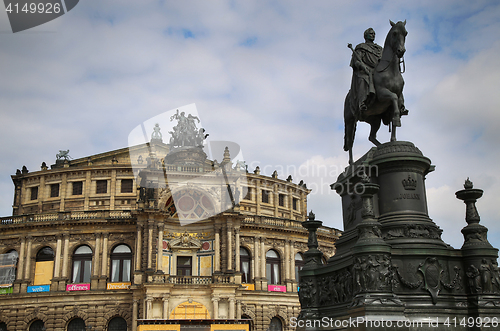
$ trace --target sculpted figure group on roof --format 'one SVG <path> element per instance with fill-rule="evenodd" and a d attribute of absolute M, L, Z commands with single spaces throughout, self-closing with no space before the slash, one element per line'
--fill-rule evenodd
<path fill-rule="evenodd" d="M 202 146 L 204 139 L 208 136 L 203 128 L 198 129 L 196 125 L 195 120 L 200 122 L 199 118 L 190 114 L 186 116 L 184 111 L 179 114 L 179 110 L 169 119 L 173 122 L 174 119 L 178 121 L 177 125 L 173 127 L 173 131 L 168 131 L 171 135 L 170 141 L 170 145 L 174 147 L 189 147 Z"/>

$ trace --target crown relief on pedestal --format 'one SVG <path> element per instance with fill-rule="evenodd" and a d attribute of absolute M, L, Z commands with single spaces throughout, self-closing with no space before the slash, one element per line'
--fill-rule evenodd
<path fill-rule="evenodd" d="M 416 180 L 412 178 L 410 174 L 408 174 L 408 178 L 402 180 L 402 184 L 405 190 L 415 190 L 417 186 L 417 182 Z"/>

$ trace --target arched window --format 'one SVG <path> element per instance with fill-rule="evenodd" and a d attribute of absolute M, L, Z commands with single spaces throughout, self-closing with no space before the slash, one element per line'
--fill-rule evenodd
<path fill-rule="evenodd" d="M 282 331 L 283 329 L 282 323 L 280 319 L 277 317 L 273 317 L 270 322 L 268 330 L 271 331 Z"/>
<path fill-rule="evenodd" d="M 53 277 L 54 259 L 55 255 L 53 249 L 47 246 L 42 248 L 38 252 L 36 256 L 35 271 L 35 275 L 33 285 L 46 285 L 51 284 L 51 280 Z"/>
<path fill-rule="evenodd" d="M 269 250 L 266 254 L 266 275 L 268 282 L 268 284 L 279 284 L 280 282 L 280 258 L 278 254 L 275 250 Z"/>
<path fill-rule="evenodd" d="M 13 250 L 9 250 L 6 254 L 0 254 L 0 284 L 3 287 L 7 287 L 11 286 L 14 282 L 16 278 L 18 255 L 17 251 Z"/>
<path fill-rule="evenodd" d="M 30 325 L 29 330 L 30 331 L 45 331 L 44 322 L 41 320 L 36 320 Z"/>
<path fill-rule="evenodd" d="M 300 280 L 299 276 L 299 272 L 302 268 L 304 266 L 304 262 L 303 257 L 301 253 L 297 253 L 295 256 L 295 278 L 297 282 Z"/>
<path fill-rule="evenodd" d="M 111 254 L 111 282 L 130 282 L 131 278 L 131 271 L 132 251 L 127 245 L 121 244 L 114 248 Z"/>
<path fill-rule="evenodd" d="M 108 325 L 108 331 L 127 331 L 127 324 L 125 320 L 121 317 L 113 317 L 115 318 L 111 319 Z"/>
<path fill-rule="evenodd" d="M 247 249 L 243 247 L 240 247 L 240 270 L 242 274 L 242 281 L 243 283 L 247 283 L 251 282 L 251 269 L 250 271 L 251 262 L 250 255 Z"/>
<path fill-rule="evenodd" d="M 92 262 L 92 249 L 88 246 L 85 245 L 78 247 L 75 251 L 73 255 L 73 266 L 72 283 L 90 283 L 91 272 Z"/>
<path fill-rule="evenodd" d="M 75 318 L 69 322 L 67 329 L 67 331 L 87 331 L 86 329 L 85 322 L 80 318 Z"/>

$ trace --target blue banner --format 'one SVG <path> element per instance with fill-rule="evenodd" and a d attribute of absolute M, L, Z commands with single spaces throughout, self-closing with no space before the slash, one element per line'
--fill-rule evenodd
<path fill-rule="evenodd" d="M 28 286 L 27 291 L 27 293 L 43 292 L 47 292 L 50 291 L 50 285 L 39 285 L 35 286 Z"/>

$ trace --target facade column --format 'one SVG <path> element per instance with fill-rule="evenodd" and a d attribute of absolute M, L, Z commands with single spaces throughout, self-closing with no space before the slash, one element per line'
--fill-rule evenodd
<path fill-rule="evenodd" d="M 261 276 L 262 278 L 266 278 L 266 261 L 265 242 L 265 238 L 263 237 L 260 238 L 261 242 L 261 250 L 260 254 L 261 258 L 260 264 L 261 270 Z"/>
<path fill-rule="evenodd" d="M 89 209 L 90 198 L 91 192 L 91 182 L 92 184 L 91 177 L 91 172 L 90 170 L 86 172 L 86 179 L 84 185 L 84 211 L 88 211 Z"/>
<path fill-rule="evenodd" d="M 254 276 L 254 280 L 260 277 L 260 272 L 259 256 L 260 255 L 259 252 L 260 248 L 259 247 L 259 239 L 256 235 L 256 237 L 254 237 L 254 252 L 253 265 L 252 272 L 254 273 L 253 278 Z"/>
<path fill-rule="evenodd" d="M 273 195 L 273 201 L 272 201 L 274 209 L 274 217 L 279 217 L 279 210 L 278 212 L 279 204 L 279 198 L 278 185 L 273 185 L 273 192 L 272 197 Z"/>
<path fill-rule="evenodd" d="M 18 255 L 17 271 L 16 280 L 20 281 L 23 280 L 25 255 L 26 247 L 26 237 L 22 236 L 24 237 L 19 238 L 21 239 L 21 243 L 20 252 L 18 252 L 19 256 Z M 20 293 L 21 288 L 19 282 L 14 282 L 13 294 L 14 293 Z"/>
<path fill-rule="evenodd" d="M 146 301 L 145 310 L 145 319 L 147 319 L 151 317 L 152 309 L 152 299 L 151 297 L 147 297 L 145 301 Z"/>
<path fill-rule="evenodd" d="M 103 233 L 102 254 L 101 269 L 99 279 L 99 288 L 103 290 L 106 289 L 106 285 L 108 277 L 107 275 L 108 273 L 108 242 L 109 234 L 107 233 Z"/>
<path fill-rule="evenodd" d="M 138 224 L 137 227 L 136 246 L 136 259 L 135 270 L 139 271 L 141 268 L 141 256 L 142 236 L 142 228 L 143 228 L 142 224 Z"/>
<path fill-rule="evenodd" d="M 43 212 L 43 202 L 41 201 L 46 201 L 46 193 L 45 180 L 45 176 L 40 176 L 40 181 L 38 193 L 38 212 L 41 213 Z"/>
<path fill-rule="evenodd" d="M 235 268 L 236 272 L 240 272 L 240 230 L 239 228 L 235 228 Z"/>
<path fill-rule="evenodd" d="M 110 191 L 110 210 L 114 210 L 115 209 L 115 205 L 116 187 L 116 171 L 114 168 L 111 172 Z"/>
<path fill-rule="evenodd" d="M 285 240 L 284 253 L 285 276 L 285 280 L 289 280 L 290 278 L 290 245 L 289 247 L 290 240 Z"/>
<path fill-rule="evenodd" d="M 138 306 L 138 300 L 136 299 L 134 299 L 133 302 L 132 320 L 132 331 L 137 331 L 137 324 Z"/>
<path fill-rule="evenodd" d="M 213 308 L 213 319 L 218 319 L 219 317 L 219 312 L 218 305 L 219 299 L 218 297 L 214 297 L 212 298 Z"/>
<path fill-rule="evenodd" d="M 169 319 L 168 313 L 169 309 L 169 295 L 167 294 L 165 295 L 164 295 L 162 299 L 163 303 L 163 319 Z"/>
<path fill-rule="evenodd" d="M 256 205 L 256 215 L 260 215 L 261 211 L 262 192 L 261 191 L 260 184 L 260 180 L 256 180 L 255 183 L 256 186 L 255 191 L 256 194 L 255 195 L 256 201 L 255 199 Z M 260 170 L 259 173 L 257 174 L 260 174 Z"/>
<path fill-rule="evenodd" d="M 235 299 L 234 297 L 230 297 L 229 300 L 229 319 L 235 319 Z"/>
<path fill-rule="evenodd" d="M 287 291 L 288 292 L 293 292 L 294 276 L 294 272 L 291 268 L 291 262 L 293 254 L 293 249 L 291 246 L 291 240 L 286 239 L 285 244 L 285 280 Z"/>
<path fill-rule="evenodd" d="M 295 279 L 295 261 L 294 246 L 294 242 L 292 239 L 290 242 L 290 271 L 291 279 L 295 280 L 292 283 L 292 291 L 297 291 L 297 285 L 298 279 Z"/>
<path fill-rule="evenodd" d="M 97 235 L 96 233 L 95 246 L 94 258 L 93 267 L 93 276 L 98 276 L 100 263 L 100 259 L 101 249 L 100 245 L 101 241 L 101 235 L 99 232 Z"/>
<path fill-rule="evenodd" d="M 233 253 L 232 242 L 232 229 L 229 225 L 227 228 L 227 270 L 232 270 L 232 257 Z"/>
<path fill-rule="evenodd" d="M 67 195 L 67 174 L 66 172 L 62 174 L 62 180 L 60 188 L 60 210 L 61 212 L 65 210 L 65 199 Z"/>
<path fill-rule="evenodd" d="M 33 237 L 31 236 L 27 236 L 28 244 L 27 242 L 26 261 L 26 266 L 24 274 L 24 279 L 29 280 L 31 271 L 31 259 L 32 241 Z"/>
<path fill-rule="evenodd" d="M 56 235 L 57 240 L 56 243 L 55 261 L 54 266 L 54 278 L 60 278 L 61 260 L 62 240 L 62 239 L 61 235 Z"/>
<path fill-rule="evenodd" d="M 64 232 L 62 236 L 64 240 L 62 256 L 62 267 L 61 276 L 58 287 L 58 291 L 65 291 L 66 289 L 66 285 L 68 282 L 68 271 L 69 249 L 69 234 Z"/>
<path fill-rule="evenodd" d="M 28 284 L 31 278 L 31 259 L 32 243 L 33 237 L 31 236 L 27 236 L 26 260 L 25 264 L 25 268 L 23 281 L 21 284 L 20 293 L 26 293 Z"/>
<path fill-rule="evenodd" d="M 103 277 L 107 277 L 108 263 L 108 241 L 109 235 L 108 233 L 104 233 L 103 235 L 102 256 L 101 268 L 101 272 L 100 276 Z"/>
<path fill-rule="evenodd" d="M 303 221 L 305 221 L 307 217 L 307 201 L 305 197 L 305 195 L 303 191 L 301 191 L 300 194 L 300 202 L 298 205 L 299 209 L 300 207 L 301 219 Z"/>
<path fill-rule="evenodd" d="M 62 278 L 67 278 L 68 272 L 69 249 L 69 235 L 68 233 L 64 233 L 63 235 L 64 239 L 63 257 L 62 270 Z"/>
<path fill-rule="evenodd" d="M 237 300 L 236 303 L 236 319 L 241 319 L 242 311 L 241 311 L 242 309 L 241 304 L 241 300 Z"/>
<path fill-rule="evenodd" d="M 100 266 L 101 242 L 100 238 L 102 234 L 98 233 L 94 236 L 96 236 L 95 243 L 95 247 L 94 258 L 92 263 L 93 265 L 92 269 L 91 286 L 92 289 L 97 289 L 98 287 L 99 275 L 98 277 Z"/>
<path fill-rule="evenodd" d="M 158 227 L 158 238 L 157 257 L 157 264 L 156 262 L 157 267 L 157 271 L 162 271 L 163 273 L 163 236 L 164 224 L 159 222 Z"/>
<path fill-rule="evenodd" d="M 21 237 L 21 246 L 19 254 L 19 259 L 17 267 L 17 275 L 16 279 L 21 280 L 23 279 L 25 255 L 26 247 L 26 237 L 22 236 L 24 237 Z"/>
<path fill-rule="evenodd" d="M 218 230 L 216 228 L 215 233 L 215 244 L 214 251 L 215 249 L 214 264 L 215 264 L 214 269 L 215 272 L 219 272 L 220 270 L 220 235 Z"/>
<path fill-rule="evenodd" d="M 148 223 L 149 223 L 148 232 L 148 253 L 147 268 L 148 270 L 152 269 L 152 248 L 153 244 L 152 240 L 153 240 L 154 220 L 149 220 Z"/>

